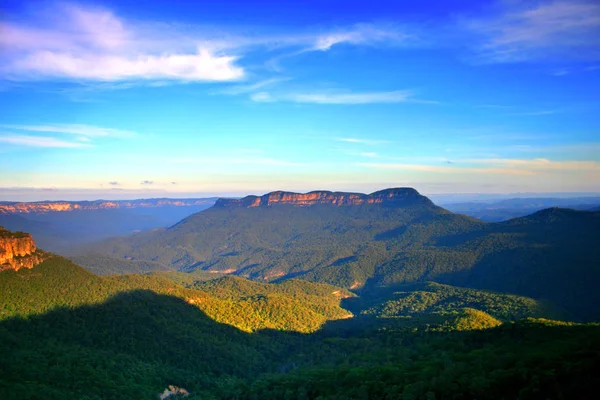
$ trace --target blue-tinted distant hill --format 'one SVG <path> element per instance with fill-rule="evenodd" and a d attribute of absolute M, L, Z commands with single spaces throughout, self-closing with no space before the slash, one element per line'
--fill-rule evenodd
<path fill-rule="evenodd" d="M 567 208 L 578 210 L 600 209 L 600 197 L 594 197 L 552 198 L 519 198 L 500 200 L 472 202 L 442 203 L 438 204 L 450 211 L 470 216 L 489 222 L 499 222 L 527 215 L 546 208 L 556 207 Z"/>
<path fill-rule="evenodd" d="M 32 234 L 39 246 L 50 251 L 61 253 L 68 253 L 72 246 L 116 236 L 127 235 L 146 230 L 171 226 L 186 217 L 213 205 L 216 199 L 207 197 L 206 199 L 145 199 L 126 201 L 99 200 L 95 201 L 49 201 L 25 203 L 11 202 L 0 202 L 0 225 L 8 229 L 28 232 Z"/>

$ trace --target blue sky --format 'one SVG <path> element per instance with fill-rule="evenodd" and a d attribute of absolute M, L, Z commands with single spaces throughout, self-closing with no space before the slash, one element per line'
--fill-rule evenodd
<path fill-rule="evenodd" d="M 600 186 L 600 4 L 595 1 L 460 1 L 386 2 L 310 1 L 296 2 L 254 1 L 193 2 L 185 1 L 138 1 L 52 2 L 4 0 L 0 12 L 0 200 L 78 199 L 238 195 L 279 190 L 306 191 L 320 189 L 368 192 L 389 187 L 410 186 L 425 193 L 599 192 Z"/>

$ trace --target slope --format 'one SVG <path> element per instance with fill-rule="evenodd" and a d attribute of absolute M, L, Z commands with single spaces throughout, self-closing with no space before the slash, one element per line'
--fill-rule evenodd
<path fill-rule="evenodd" d="M 89 250 L 120 259 L 148 260 L 185 271 L 198 269 L 235 274 L 257 280 L 271 281 L 298 278 L 350 288 L 428 281 L 522 295 L 539 299 L 547 299 L 566 309 L 576 318 L 586 320 L 600 319 L 600 311 L 596 306 L 600 300 L 595 288 L 600 282 L 600 213 L 558 209 L 541 211 L 531 216 L 500 223 L 485 223 L 465 216 L 453 214 L 435 205 L 412 189 L 391 189 L 370 195 L 338 194 L 334 199 L 300 206 L 293 203 L 293 194 L 278 193 L 217 204 L 212 208 L 187 218 L 171 228 L 142 233 L 128 238 L 108 241 Z M 358 195 L 361 203 L 342 206 L 336 205 L 340 198 L 347 199 Z M 399 194 L 399 201 L 369 203 L 370 198 L 392 199 Z M 281 198 L 287 199 L 286 205 L 273 201 Z M 262 205 L 254 206 L 256 201 L 263 201 Z"/>

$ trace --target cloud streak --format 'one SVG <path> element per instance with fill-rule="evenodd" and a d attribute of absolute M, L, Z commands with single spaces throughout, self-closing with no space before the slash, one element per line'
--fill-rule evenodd
<path fill-rule="evenodd" d="M 261 92 L 251 95 L 251 100 L 258 102 L 290 102 L 308 104 L 337 105 L 383 104 L 388 103 L 413 103 L 438 104 L 433 101 L 415 99 L 412 91 L 408 90 L 399 90 L 395 91 L 375 92 L 364 92 L 360 93 L 346 92 L 330 92 L 332 91 L 310 93 L 306 92 L 302 93 L 287 93 L 273 94 L 266 92 Z"/>
<path fill-rule="evenodd" d="M 80 124 L 54 124 L 52 125 L 0 125 L 2 128 L 21 130 L 34 132 L 38 132 L 61 133 L 75 135 L 89 138 L 92 137 L 132 137 L 136 136 L 136 133 L 131 131 Z"/>
<path fill-rule="evenodd" d="M 600 4 L 594 1 L 584 0 L 557 0 L 544 2 L 535 2 L 533 7 L 524 8 L 518 3 L 509 3 L 511 8 L 504 9 L 500 15 L 491 18 L 472 20 L 465 23 L 466 30 L 484 39 L 479 45 L 476 61 L 486 63 L 501 63 L 553 58 L 558 59 L 569 58 L 595 60 L 600 59 Z M 519 4 L 517 9 L 513 4 Z"/>
<path fill-rule="evenodd" d="M 513 175 L 531 175 L 565 173 L 580 173 L 584 174 L 588 173 L 597 174 L 600 172 L 600 163 L 593 161 L 553 161 L 541 158 L 537 159 L 469 159 L 463 160 L 459 163 L 470 166 L 447 166 L 416 164 L 394 163 L 359 163 L 360 166 L 369 168 L 387 170 L 401 170 L 416 171 L 447 174 L 490 174 Z M 459 162 L 452 162 L 453 165 Z"/>
<path fill-rule="evenodd" d="M 5 136 L 0 136 L 0 142 L 20 146 L 50 148 L 80 148 L 91 147 L 91 145 L 86 143 L 66 141 L 51 137 L 45 137 L 25 135 L 15 135 L 9 134 Z"/>

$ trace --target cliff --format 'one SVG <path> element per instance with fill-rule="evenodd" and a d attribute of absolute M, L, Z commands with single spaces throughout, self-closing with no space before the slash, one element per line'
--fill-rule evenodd
<path fill-rule="evenodd" d="M 17 213 L 35 213 L 58 212 L 64 212 L 80 210 L 97 210 L 108 209 L 131 208 L 151 208 L 171 206 L 174 207 L 186 207 L 212 204 L 215 200 L 206 198 L 208 199 L 145 199 L 141 200 L 107 201 L 103 200 L 91 201 L 53 201 L 31 202 L 4 202 L 0 203 L 0 214 Z"/>
<path fill-rule="evenodd" d="M 433 203 L 426 197 L 419 194 L 415 189 L 409 188 L 392 188 L 368 194 L 324 191 L 315 191 L 303 194 L 290 192 L 278 191 L 273 192 L 260 196 L 248 196 L 241 199 L 218 199 L 214 207 L 222 208 L 231 207 L 241 207 L 245 208 L 258 207 L 267 207 L 280 204 L 284 204 L 300 206 L 311 206 L 317 204 L 328 204 L 338 206 L 352 206 L 368 204 L 384 204 L 401 206 L 414 205 L 418 204 L 423 205 L 433 205 Z"/>
<path fill-rule="evenodd" d="M 24 268 L 32 268 L 39 263 L 43 261 L 45 257 L 45 253 L 37 249 L 34 240 L 30 234 L 19 232 L 11 232 L 0 227 L 0 270 L 12 269 L 17 270 Z"/>

